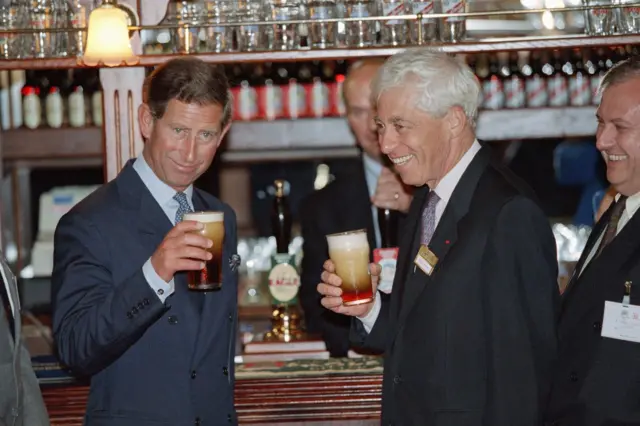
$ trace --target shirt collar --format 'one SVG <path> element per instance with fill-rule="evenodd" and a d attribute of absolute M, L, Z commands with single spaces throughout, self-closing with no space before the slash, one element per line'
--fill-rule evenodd
<path fill-rule="evenodd" d="M 446 203 L 451 197 L 456 186 L 467 168 L 472 161 L 476 154 L 480 151 L 481 147 L 480 143 L 476 139 L 471 146 L 458 162 L 440 181 L 434 190 L 440 199 Z"/>
<path fill-rule="evenodd" d="M 381 163 L 375 160 L 367 154 L 363 153 L 362 157 L 365 174 L 365 178 L 367 183 L 369 194 L 371 197 L 375 192 L 376 186 L 383 167 Z"/>
<path fill-rule="evenodd" d="M 633 217 L 633 216 L 640 207 L 640 193 L 637 193 L 631 196 L 626 199 L 625 208 L 625 213 L 629 218 Z M 620 197 L 619 192 L 615 197 L 616 203 Z"/>
<path fill-rule="evenodd" d="M 134 170 L 138 173 L 141 179 L 159 205 L 161 206 L 165 206 L 176 201 L 173 198 L 177 191 L 168 185 L 159 178 L 147 163 L 143 155 L 142 154 L 138 156 L 133 165 Z M 192 200 L 193 189 L 193 185 L 189 185 L 184 192 L 186 195 L 188 200 Z"/>

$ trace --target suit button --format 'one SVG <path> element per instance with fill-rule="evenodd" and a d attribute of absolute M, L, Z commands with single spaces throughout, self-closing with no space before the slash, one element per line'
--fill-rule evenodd
<path fill-rule="evenodd" d="M 143 300 L 143 304 L 146 306 L 148 306 L 150 303 L 148 299 L 146 298 L 144 299 Z"/>
<path fill-rule="evenodd" d="M 599 333 L 601 330 L 602 326 L 600 322 L 598 321 L 597 321 L 592 324 L 594 331 L 594 332 Z"/>
<path fill-rule="evenodd" d="M 167 318 L 169 323 L 169 324 L 174 325 L 178 323 L 178 319 L 177 316 L 173 315 L 172 315 Z"/>
<path fill-rule="evenodd" d="M 140 302 L 139 304 L 138 302 L 137 308 L 140 310 L 144 309 L 144 306 L 142 302 Z"/>
<path fill-rule="evenodd" d="M 577 382 L 578 380 L 578 376 L 576 372 L 571 372 L 569 376 L 570 381 L 573 382 Z"/>
<path fill-rule="evenodd" d="M 132 313 L 134 314 L 138 314 L 138 310 L 136 306 L 133 306 L 131 310 Z"/>
<path fill-rule="evenodd" d="M 127 317 L 130 319 L 134 318 L 133 317 L 133 313 L 131 312 L 127 312 Z"/>
<path fill-rule="evenodd" d="M 232 415 L 230 414 L 228 414 L 227 417 L 228 422 L 231 423 L 232 421 Z"/>
<path fill-rule="evenodd" d="M 196 417 L 194 422 L 195 426 L 200 426 L 201 422 L 200 418 L 198 417 Z"/>
<path fill-rule="evenodd" d="M 400 384 L 402 382 L 402 378 L 398 375 L 396 375 L 393 379 L 394 384 Z"/>
<path fill-rule="evenodd" d="M 228 374 L 228 368 L 225 366 L 222 371 L 223 371 L 223 375 L 227 376 Z"/>
<path fill-rule="evenodd" d="M 233 320 L 233 314 L 229 314 L 228 316 L 228 320 L 231 321 Z"/>
<path fill-rule="evenodd" d="M 191 373 L 190 377 L 193 379 L 195 379 L 197 376 L 196 372 L 194 369 Z"/>

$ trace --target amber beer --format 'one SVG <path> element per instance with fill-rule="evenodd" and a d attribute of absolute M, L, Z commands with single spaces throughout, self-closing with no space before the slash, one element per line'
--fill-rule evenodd
<path fill-rule="evenodd" d="M 187 213 L 183 215 L 183 220 L 195 221 L 204 224 L 203 229 L 195 232 L 211 240 L 214 244 L 206 250 L 212 254 L 212 258 L 205 262 L 205 266 L 201 270 L 193 271 L 188 271 L 188 287 L 192 290 L 208 291 L 221 289 L 222 284 L 223 248 L 225 232 L 224 225 L 224 213 L 216 211 L 208 211 L 204 212 Z"/>
<path fill-rule="evenodd" d="M 370 250 L 368 242 L 366 230 L 362 229 L 348 232 L 327 235 L 327 239 L 329 250 L 329 255 L 335 266 L 337 275 L 341 278 L 342 282 L 341 286 L 343 305 L 350 306 L 367 303 L 373 301 L 373 295 L 371 279 L 368 268 L 370 256 Z"/>

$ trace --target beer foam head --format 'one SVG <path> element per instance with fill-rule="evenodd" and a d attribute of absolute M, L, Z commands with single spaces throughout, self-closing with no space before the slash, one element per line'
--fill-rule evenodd
<path fill-rule="evenodd" d="M 351 231 L 340 233 L 327 235 L 327 241 L 330 250 L 338 249 L 347 250 L 364 249 L 369 250 L 369 247 L 366 230 Z"/>
<path fill-rule="evenodd" d="M 224 213 L 216 211 L 208 211 L 206 212 L 201 212 L 185 213 L 183 216 L 183 220 L 194 221 L 203 223 L 220 222 L 224 221 Z"/>

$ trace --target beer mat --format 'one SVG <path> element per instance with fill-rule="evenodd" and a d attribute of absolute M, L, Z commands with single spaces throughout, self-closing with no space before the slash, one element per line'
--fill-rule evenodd
<path fill-rule="evenodd" d="M 31 358 L 33 369 L 40 385 L 55 384 L 62 384 L 75 383 L 79 381 L 70 371 L 69 369 L 62 366 L 55 356 L 51 355 L 44 356 L 37 356 Z"/>
<path fill-rule="evenodd" d="M 383 370 L 383 361 L 382 357 L 374 356 L 364 356 L 356 359 L 346 358 L 312 359 L 285 361 L 259 362 L 236 364 L 236 379 L 242 379 L 290 377 L 313 376 L 340 375 L 377 374 L 381 374 Z"/>

